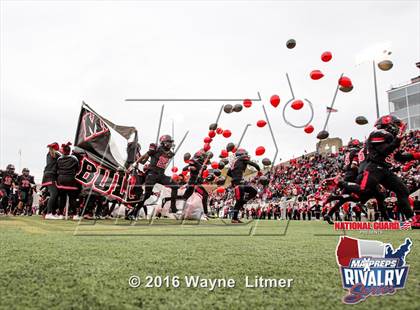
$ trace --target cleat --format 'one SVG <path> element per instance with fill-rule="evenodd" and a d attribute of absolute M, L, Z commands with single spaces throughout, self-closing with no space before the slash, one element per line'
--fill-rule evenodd
<path fill-rule="evenodd" d="M 328 224 L 332 225 L 335 223 L 330 219 L 332 218 L 328 215 L 326 215 L 323 217 L 325 222 L 326 220 L 328 223 Z"/>
<path fill-rule="evenodd" d="M 231 222 L 233 224 L 241 224 L 244 223 L 240 220 L 236 220 L 232 219 Z"/>

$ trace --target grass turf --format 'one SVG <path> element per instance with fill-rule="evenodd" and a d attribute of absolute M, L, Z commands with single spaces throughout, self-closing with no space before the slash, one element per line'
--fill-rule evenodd
<path fill-rule="evenodd" d="M 412 237 L 413 247 L 407 259 L 410 269 L 406 288 L 391 296 L 370 297 L 359 304 L 350 306 L 342 304 L 341 298 L 345 295 L 335 257 L 335 250 L 340 232 L 335 232 L 332 227 L 323 222 L 286 221 L 261 221 L 239 226 L 224 225 L 220 220 L 213 220 L 203 226 L 189 221 L 180 226 L 176 221 L 159 220 L 150 225 L 145 221 L 131 227 L 126 221 L 105 221 L 76 223 L 69 221 L 44 221 L 37 217 L 0 217 L 0 309 L 135 309 L 139 308 L 158 309 L 260 309 L 343 309 L 351 307 L 355 309 L 420 309 L 420 231 L 390 231 L 377 234 L 346 233 L 359 238 L 379 240 L 392 243 L 394 247 L 400 245 L 406 236 Z M 236 282 L 235 288 L 217 288 L 213 291 L 203 288 L 186 288 L 182 277 L 194 275 L 206 278 L 233 278 Z M 268 278 L 293 278 L 292 288 L 245 288 L 244 277 L 262 276 Z M 144 280 L 147 275 L 158 276 L 180 276 L 180 288 L 144 288 Z M 127 281 L 131 275 L 139 275 L 143 282 L 140 288 L 130 288 Z"/>

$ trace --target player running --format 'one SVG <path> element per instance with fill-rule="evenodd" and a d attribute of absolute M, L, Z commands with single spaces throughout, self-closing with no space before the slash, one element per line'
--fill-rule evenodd
<path fill-rule="evenodd" d="M 231 182 L 234 187 L 236 203 L 235 203 L 231 222 L 235 224 L 242 223 L 238 217 L 239 212 L 248 201 L 254 198 L 257 194 L 257 190 L 252 186 L 248 184 L 244 181 L 243 175 L 248 165 L 254 167 L 258 172 L 258 176 L 261 176 L 260 168 L 259 165 L 251 161 L 248 152 L 244 149 L 238 149 L 235 154 L 236 158 L 232 166 L 228 171 L 227 175 L 232 178 Z"/>
<path fill-rule="evenodd" d="M 33 193 L 35 189 L 35 184 L 34 177 L 30 175 L 30 170 L 27 168 L 23 168 L 22 175 L 18 176 L 17 180 L 18 192 L 18 196 L 19 202 L 17 207 L 14 213 L 19 212 L 19 213 L 23 211 L 25 214 L 32 215 L 32 210 L 31 210 L 33 199 Z"/>
<path fill-rule="evenodd" d="M 150 144 L 148 151 L 137 160 L 135 161 L 134 166 L 138 162 L 144 165 L 149 160 L 150 160 L 145 181 L 145 192 L 143 197 L 137 205 L 133 208 L 132 212 L 128 215 L 129 219 L 136 219 L 138 215 L 139 210 L 144 207 L 145 201 L 150 198 L 153 193 L 153 187 L 157 184 L 171 187 L 171 211 L 175 214 L 177 210 L 176 205 L 177 191 L 178 187 L 169 176 L 165 175 L 165 171 L 171 159 L 174 155 L 172 150 L 174 146 L 172 137 L 169 135 L 162 135 L 159 140 L 159 146 L 153 143 Z"/>
<path fill-rule="evenodd" d="M 15 168 L 13 164 L 8 164 L 5 171 L 0 170 L 0 194 L 1 206 L 5 214 L 7 214 L 9 210 L 9 205 L 12 205 L 12 210 L 14 205 L 13 196 L 13 191 L 14 187 L 17 183 L 18 176 L 15 172 Z"/>

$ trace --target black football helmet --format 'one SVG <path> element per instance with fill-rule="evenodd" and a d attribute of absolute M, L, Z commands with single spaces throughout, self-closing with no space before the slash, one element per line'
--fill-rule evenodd
<path fill-rule="evenodd" d="M 27 176 L 29 176 L 30 170 L 27 168 L 23 168 L 22 171 L 22 175 Z"/>
<path fill-rule="evenodd" d="M 160 144 L 165 151 L 168 151 L 172 149 L 174 145 L 173 144 L 174 141 L 170 135 L 164 135 L 159 138 L 159 140 Z"/>
<path fill-rule="evenodd" d="M 249 161 L 250 157 L 247 151 L 246 150 L 241 148 L 236 151 L 235 155 L 237 159 L 241 158 L 242 159 L 248 159 Z"/>
<path fill-rule="evenodd" d="M 7 173 L 10 174 L 14 174 L 15 170 L 15 166 L 12 164 L 8 164 L 6 168 Z"/>
<path fill-rule="evenodd" d="M 357 139 L 351 139 L 348 144 L 348 148 L 353 149 L 360 149 L 362 147 L 362 143 Z"/>
<path fill-rule="evenodd" d="M 397 136 L 403 128 L 404 128 L 405 124 L 404 122 L 394 115 L 386 115 L 381 117 L 376 121 L 374 126 L 378 129 L 382 129 L 387 131 L 395 136 Z"/>

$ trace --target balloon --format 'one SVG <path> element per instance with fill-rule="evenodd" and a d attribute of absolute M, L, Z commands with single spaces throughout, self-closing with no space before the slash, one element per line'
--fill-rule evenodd
<path fill-rule="evenodd" d="M 271 160 L 268 158 L 264 158 L 262 161 L 262 163 L 264 166 L 268 166 L 271 165 Z"/>
<path fill-rule="evenodd" d="M 224 168 L 225 167 L 225 163 L 222 161 L 220 161 L 218 165 L 218 169 L 220 169 L 220 170 Z"/>
<path fill-rule="evenodd" d="M 207 169 L 202 172 L 202 176 L 203 178 L 207 178 L 209 176 L 209 172 Z"/>
<path fill-rule="evenodd" d="M 242 111 L 243 107 L 241 104 L 236 104 L 233 109 L 234 112 L 238 112 Z"/>
<path fill-rule="evenodd" d="M 175 173 L 178 171 L 178 168 L 174 166 L 171 170 L 174 174 Z"/>
<path fill-rule="evenodd" d="M 218 169 L 214 169 L 213 172 L 214 175 L 218 177 L 219 176 L 221 175 L 221 171 Z"/>
<path fill-rule="evenodd" d="M 261 127 L 263 127 L 267 124 L 266 121 L 262 120 L 258 120 L 260 121 L 257 121 L 257 127 L 263 128 Z"/>
<path fill-rule="evenodd" d="M 323 62 L 327 62 L 331 60 L 332 59 L 332 55 L 331 52 L 327 51 L 325 52 L 321 55 L 321 59 Z"/>
<path fill-rule="evenodd" d="M 222 158 L 226 158 L 228 156 L 228 152 L 226 150 L 222 150 L 220 156 Z"/>
<path fill-rule="evenodd" d="M 226 181 L 225 177 L 221 176 L 222 177 L 218 177 L 217 181 L 216 179 L 216 184 L 220 186 L 224 185 L 224 184 Z"/>
<path fill-rule="evenodd" d="M 214 138 L 216 134 L 217 133 L 213 130 L 210 130 L 208 134 L 208 135 L 210 138 Z"/>
<path fill-rule="evenodd" d="M 226 193 L 225 192 L 225 188 L 221 186 L 216 189 L 217 193 L 222 194 Z"/>
<path fill-rule="evenodd" d="M 212 173 L 211 175 L 208 175 L 208 178 L 207 176 L 206 181 L 211 182 L 215 179 L 215 177 Z"/>
<path fill-rule="evenodd" d="M 213 139 L 209 137 L 205 137 L 204 139 L 204 143 L 210 143 L 214 140 Z"/>
<path fill-rule="evenodd" d="M 224 130 L 223 132 L 223 136 L 226 138 L 229 138 L 231 135 L 232 134 L 230 130 L 226 129 L 228 130 Z"/>
<path fill-rule="evenodd" d="M 179 181 L 179 177 L 175 172 L 172 176 L 172 180 L 176 182 Z"/>
<path fill-rule="evenodd" d="M 224 157 L 221 161 L 226 165 L 230 164 L 229 163 L 229 159 L 225 158 Z"/>
<path fill-rule="evenodd" d="M 214 130 L 212 131 L 216 130 L 217 126 L 217 123 L 213 123 L 209 125 L 209 130 Z"/>
<path fill-rule="evenodd" d="M 384 60 L 378 63 L 379 70 L 380 68 L 382 71 L 386 71 L 390 70 L 393 66 L 393 64 L 391 60 Z"/>
<path fill-rule="evenodd" d="M 343 87 L 348 88 L 352 86 L 352 82 L 351 79 L 345 76 L 342 76 L 339 80 L 339 85 Z"/>
<path fill-rule="evenodd" d="M 322 79 L 321 78 L 325 75 L 319 70 L 313 70 L 310 74 L 311 79 L 316 80 Z"/>
<path fill-rule="evenodd" d="M 210 150 L 211 147 L 209 143 L 205 143 L 203 149 L 206 153 L 208 150 Z"/>
<path fill-rule="evenodd" d="M 368 123 L 368 119 L 367 121 L 366 117 L 362 116 L 358 116 L 357 118 L 356 116 L 355 122 L 360 125 L 364 125 Z"/>
<path fill-rule="evenodd" d="M 233 111 L 233 106 L 231 104 L 228 104 L 224 105 L 224 112 L 229 114 L 230 113 Z"/>
<path fill-rule="evenodd" d="M 235 146 L 234 143 L 231 142 L 227 144 L 226 149 L 228 152 L 232 151 Z"/>
<path fill-rule="evenodd" d="M 300 110 L 304 105 L 303 101 L 301 100 L 295 100 L 291 105 L 291 107 L 295 110 Z"/>
<path fill-rule="evenodd" d="M 353 86 L 348 87 L 344 87 L 340 86 L 339 89 L 340 91 L 345 92 L 350 92 L 353 88 Z"/>
<path fill-rule="evenodd" d="M 187 176 L 189 171 L 187 170 L 183 170 L 182 173 L 184 176 Z"/>
<path fill-rule="evenodd" d="M 307 125 L 304 129 L 304 131 L 308 134 L 312 133 L 314 131 L 314 127 L 311 125 Z"/>
<path fill-rule="evenodd" d="M 279 105 L 280 101 L 280 97 L 277 95 L 272 95 L 270 99 L 270 102 L 273 107 L 277 107 Z"/>
<path fill-rule="evenodd" d="M 212 161 L 211 166 L 213 169 L 217 169 L 219 166 L 218 162 L 213 162 Z"/>
<path fill-rule="evenodd" d="M 289 39 L 286 43 L 287 48 L 289 49 L 293 49 L 296 45 L 296 41 L 293 39 Z"/>
<path fill-rule="evenodd" d="M 265 152 L 265 148 L 262 146 L 258 146 L 260 147 L 257 147 L 255 152 L 256 156 L 260 156 L 264 154 Z"/>
<path fill-rule="evenodd" d="M 191 154 L 187 152 L 187 153 L 184 154 L 184 162 L 188 162 L 190 160 L 191 156 Z"/>
<path fill-rule="evenodd" d="M 238 148 L 234 147 L 231 152 L 234 153 L 236 153 L 237 149 Z"/>
<path fill-rule="evenodd" d="M 269 179 L 265 176 L 261 176 L 259 179 L 260 184 L 264 186 L 268 185 L 269 183 Z"/>
<path fill-rule="evenodd" d="M 208 152 L 207 153 L 207 158 L 209 159 L 213 158 L 214 154 L 210 151 Z"/>
<path fill-rule="evenodd" d="M 317 139 L 322 140 L 327 139 L 329 135 L 328 131 L 324 130 L 323 130 L 319 132 L 317 136 Z"/>
<path fill-rule="evenodd" d="M 222 134 L 223 133 L 223 129 L 219 127 L 219 128 L 216 129 L 216 133 L 218 134 Z"/>
<path fill-rule="evenodd" d="M 249 99 L 245 99 L 243 102 L 243 106 L 246 108 L 250 108 L 252 105 L 252 101 Z"/>

